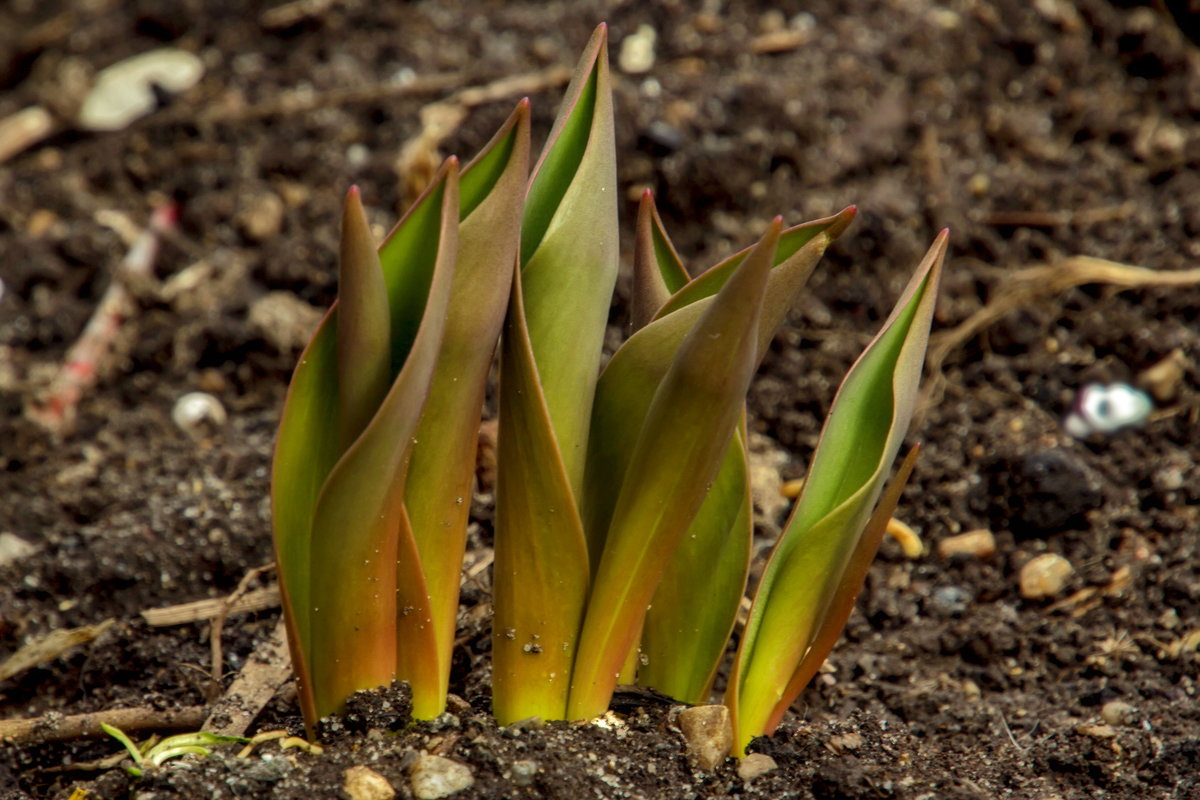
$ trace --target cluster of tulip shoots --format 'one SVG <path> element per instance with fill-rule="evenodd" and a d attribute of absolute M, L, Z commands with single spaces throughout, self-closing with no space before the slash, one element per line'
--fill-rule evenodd
<path fill-rule="evenodd" d="M 604 25 L 585 50 L 543 152 L 529 178 L 529 101 L 524 99 L 482 152 L 463 170 L 452 157 L 380 247 L 372 241 L 357 189 L 349 190 L 343 217 L 338 298 L 299 360 L 284 408 L 273 466 L 274 534 L 291 652 L 306 724 L 339 710 L 351 693 L 403 679 L 411 685 L 415 718 L 435 718 L 446 703 L 481 410 L 497 343 L 500 351 L 492 638 L 494 715 L 501 725 L 524 719 L 581 720 L 605 714 L 616 685 L 637 683 L 687 703 L 706 703 L 746 589 L 752 539 L 745 412 L 745 392 L 774 334 L 823 251 L 851 224 L 855 210 L 785 229 L 777 217 L 756 244 L 690 279 L 647 192 L 637 222 L 631 314 L 634 331 L 601 370 L 602 350 L 619 260 L 613 111 Z M 771 733 L 827 655 L 845 624 L 913 463 L 915 447 L 883 491 L 912 414 L 947 240 L 940 235 L 882 328 L 849 372 L 831 409 L 800 496 L 754 594 L 725 692 L 739 756 L 753 737 Z"/>

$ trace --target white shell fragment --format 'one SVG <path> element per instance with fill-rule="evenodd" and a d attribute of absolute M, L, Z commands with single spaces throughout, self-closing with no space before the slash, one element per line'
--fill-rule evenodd
<path fill-rule="evenodd" d="M 1077 438 L 1083 438 L 1095 433 L 1109 434 L 1124 428 L 1142 426 L 1153 408 L 1153 402 L 1148 394 L 1127 384 L 1117 383 L 1108 385 L 1089 384 L 1080 391 L 1063 423 L 1068 434 Z"/>
<path fill-rule="evenodd" d="M 225 409 L 218 399 L 210 394 L 202 392 L 191 392 L 182 396 L 176 401 L 171 414 L 173 422 L 181 429 L 192 436 L 202 435 L 208 430 L 222 427 L 226 423 L 227 415 Z"/>
<path fill-rule="evenodd" d="M 178 48 L 162 48 L 137 55 L 109 66 L 97 74 L 93 87 L 85 98 L 78 115 L 77 122 L 81 128 L 97 131 L 110 131 L 121 130 L 137 119 L 153 111 L 157 103 L 153 86 L 172 94 L 184 92 L 199 81 L 204 71 L 203 63 L 196 55 Z"/>

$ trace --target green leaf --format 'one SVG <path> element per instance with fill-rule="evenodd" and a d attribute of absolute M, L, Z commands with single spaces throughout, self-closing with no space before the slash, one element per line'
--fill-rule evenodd
<path fill-rule="evenodd" d="M 802 494 L 763 574 L 740 645 L 726 701 L 734 717 L 736 746 L 740 753 L 753 736 L 765 734 L 779 704 L 793 700 L 784 696 L 828 615 L 834 611 L 835 598 L 846 590 L 845 576 L 912 415 L 946 247 L 945 232 L 934 243 L 883 328 L 849 372 L 835 400 L 810 467 Z"/>
<path fill-rule="evenodd" d="M 633 267 L 634 276 L 631 303 L 631 315 L 632 329 L 636 331 L 644 327 L 677 291 L 687 284 L 689 277 L 678 254 L 666 233 L 654 203 L 652 192 L 646 188 L 640 202 L 636 228 Z"/>
<path fill-rule="evenodd" d="M 411 454 L 405 497 L 412 528 L 430 592 L 431 611 L 437 643 L 442 706 L 448 684 L 458 610 L 460 574 L 466 538 L 478 434 L 488 375 L 505 314 L 517 252 L 523 199 L 529 167 L 529 102 L 524 99 L 482 152 L 462 173 L 458 257 L 440 354 Z"/>
<path fill-rule="evenodd" d="M 596 390 L 582 510 L 593 564 L 597 564 L 619 488 L 652 398 L 685 336 L 712 302 L 712 289 L 719 290 L 731 273 L 728 264 L 739 264 L 745 259 L 745 251 L 720 264 L 680 289 L 669 303 L 679 307 L 673 312 L 660 311 L 655 320 L 632 336 L 618 349 L 600 377 Z M 777 250 L 759 327 L 756 361 L 761 359 L 775 333 L 825 249 L 847 228 L 855 213 L 852 207 L 834 216 L 787 229 L 781 237 L 781 248 L 790 254 L 782 258 Z M 690 303 L 678 305 L 677 298 L 690 299 Z"/>
<path fill-rule="evenodd" d="M 337 338 L 339 440 L 342 448 L 348 447 L 366 426 L 377 409 L 391 382 L 391 323 L 383 271 L 364 211 L 357 187 L 352 187 L 346 198 L 343 215 L 338 291 L 339 323 Z"/>
<path fill-rule="evenodd" d="M 753 534 L 744 417 L 722 461 L 720 471 L 674 557 L 667 563 L 647 614 L 642 640 L 642 665 L 638 673 L 638 682 L 688 704 L 707 704 L 714 676 L 728 644 L 746 584 Z"/>
<path fill-rule="evenodd" d="M 680 345 L 649 406 L 618 495 L 586 611 L 574 672 L 568 711 L 570 719 L 600 715 L 606 709 L 622 665 L 633 646 L 665 565 L 673 556 L 715 478 L 737 422 L 744 398 L 757 363 L 760 314 L 782 225 L 778 218 L 769 226 L 766 235 L 728 281 Z"/>
<path fill-rule="evenodd" d="M 415 716 L 433 716 L 440 712 L 436 650 L 425 579 L 403 502 L 407 458 L 441 345 L 456 256 L 458 215 L 457 164 L 450 159 L 392 239 L 416 239 L 422 246 L 414 247 L 408 258 L 388 261 L 412 282 L 404 303 L 422 309 L 410 343 L 400 342 L 393 351 L 403 350 L 407 357 L 371 422 L 332 468 L 319 493 L 310 535 L 309 642 L 308 658 L 314 714 L 319 717 L 338 709 L 351 692 L 384 684 L 397 677 L 413 684 Z M 410 326 L 393 326 L 393 334 L 403 336 Z"/>
<path fill-rule="evenodd" d="M 524 321 L 520 271 L 516 271 L 502 344 L 496 493 L 493 608 L 493 703 L 495 718 L 502 725 L 533 716 L 554 719 L 565 718 L 572 665 L 590 577 L 586 544 L 571 488 L 556 445 Z"/>
<path fill-rule="evenodd" d="M 618 264 L 617 195 L 612 101 L 606 44 L 607 28 L 598 26 L 579 64 L 556 123 L 530 185 L 522 230 L 522 282 L 526 323 L 541 385 L 568 478 L 577 499 L 580 495 L 591 407 Z"/>

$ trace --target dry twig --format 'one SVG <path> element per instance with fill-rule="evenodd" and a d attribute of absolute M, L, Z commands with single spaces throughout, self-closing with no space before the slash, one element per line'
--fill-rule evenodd
<path fill-rule="evenodd" d="M 272 585 L 262 589 L 247 592 L 229 605 L 229 597 L 207 599 L 165 607 L 143 610 L 140 615 L 151 627 L 161 627 L 181 625 L 199 621 L 214 619 L 221 613 L 223 608 L 227 608 L 226 616 L 234 616 L 278 607 L 280 603 L 280 591 L 278 585 Z"/>
<path fill-rule="evenodd" d="M 275 566 L 274 562 L 250 570 L 244 575 L 235 589 L 223 602 L 212 622 L 210 633 L 210 643 L 212 659 L 212 679 L 214 687 L 218 689 L 222 676 L 223 657 L 221 640 L 225 622 L 234 604 L 245 595 L 250 584 L 265 572 L 272 570 Z"/>
<path fill-rule="evenodd" d="M 1013 311 L 1026 306 L 1041 297 L 1057 294 L 1073 287 L 1094 283 L 1110 285 L 1128 289 L 1158 286 L 1188 286 L 1200 284 L 1200 268 L 1172 271 L 1158 271 L 1087 256 L 1072 256 L 1050 265 L 1039 265 L 1018 270 L 1008 275 L 996 295 L 983 307 L 952 329 L 931 336 L 926 365 L 933 377 L 925 389 L 921 407 L 928 408 L 940 398 L 945 383 L 944 364 L 950 354 L 979 333 Z"/>
<path fill-rule="evenodd" d="M 287 651 L 285 623 L 281 619 L 269 638 L 260 643 L 244 666 L 236 679 L 223 696 L 209 708 L 209 713 L 203 724 L 204 730 L 224 735 L 243 735 L 258 714 L 280 688 L 291 676 L 291 666 Z"/>
<path fill-rule="evenodd" d="M 126 282 L 151 275 L 159 247 L 160 237 L 175 226 L 178 210 L 174 204 L 166 204 L 154 210 L 149 225 L 136 239 L 80 336 L 68 351 L 65 361 L 46 393 L 26 411 L 29 417 L 55 435 L 61 435 L 69 431 L 74 421 L 78 403 L 86 391 L 93 386 L 111 351 L 123 322 L 135 312 L 137 306 Z"/>
<path fill-rule="evenodd" d="M 33 744 L 54 741 L 60 741 L 103 735 L 102 723 L 114 726 L 126 732 L 149 730 L 196 730 L 205 719 L 204 707 L 188 707 L 172 711 L 162 711 L 146 708 L 124 708 L 67 716 L 52 712 L 42 717 L 30 719 L 0 720 L 0 740 L 17 744 Z"/>

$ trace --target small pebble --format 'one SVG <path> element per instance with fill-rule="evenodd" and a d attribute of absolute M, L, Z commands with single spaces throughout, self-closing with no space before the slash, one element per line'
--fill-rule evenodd
<path fill-rule="evenodd" d="M 1025 598 L 1032 600 L 1054 597 L 1062 591 L 1073 572 L 1071 564 L 1060 555 L 1048 553 L 1033 558 L 1021 568 L 1019 575 L 1020 594 Z"/>
<path fill-rule="evenodd" d="M 364 766 L 354 766 L 345 770 L 343 780 L 343 792 L 352 800 L 392 800 L 396 794 L 395 790 L 391 785 L 388 780 L 378 773 Z"/>
<path fill-rule="evenodd" d="M 1077 726 L 1075 730 L 1079 734 L 1093 738 L 1105 739 L 1114 738 L 1117 736 L 1116 730 L 1108 724 L 1094 724 L 1086 723 Z"/>
<path fill-rule="evenodd" d="M 153 111 L 159 104 L 154 87 L 173 94 L 178 94 L 194 86 L 204 73 L 203 62 L 195 55 L 179 48 L 168 47 L 149 51 L 113 64 L 98 73 L 92 88 L 82 103 L 77 119 L 79 126 L 87 130 L 106 131 L 121 130 L 137 119 Z"/>
<path fill-rule="evenodd" d="M 698 768 L 709 772 L 725 761 L 732 747 L 733 739 L 732 727 L 727 706 L 722 705 L 707 705 L 685 708 L 679 712 L 678 723 L 686 743 L 688 753 Z"/>
<path fill-rule="evenodd" d="M 282 231 L 285 215 L 284 201 L 274 192 L 262 191 L 246 195 L 240 201 L 241 206 L 234 220 L 239 230 L 249 239 L 255 242 L 262 242 L 272 239 Z"/>
<path fill-rule="evenodd" d="M 1144 424 L 1153 408 L 1153 402 L 1148 394 L 1127 384 L 1117 383 L 1108 385 L 1089 384 L 1080 391 L 1063 422 L 1064 427 L 1068 434 L 1077 438 L 1085 438 L 1094 433 L 1109 434 L 1125 428 L 1138 427 Z"/>
<path fill-rule="evenodd" d="M 938 543 L 938 554 L 945 559 L 957 557 L 990 558 L 996 552 L 996 542 L 993 533 L 987 529 L 976 529 L 945 538 Z"/>
<path fill-rule="evenodd" d="M 638 26 L 636 31 L 622 40 L 618 61 L 618 65 L 622 71 L 628 74 L 639 74 L 647 72 L 655 65 L 655 47 L 657 36 L 655 29 L 651 25 L 643 24 Z"/>
<path fill-rule="evenodd" d="M 1110 701 L 1101 708 L 1101 716 L 1105 723 L 1112 726 L 1123 726 L 1132 724 L 1137 719 L 1137 712 L 1134 706 L 1122 701 Z"/>
<path fill-rule="evenodd" d="M 1159 361 L 1139 373 L 1136 380 L 1137 385 L 1146 390 L 1160 403 L 1171 403 L 1177 398 L 1184 379 L 1186 359 L 1181 349 L 1176 349 Z"/>
<path fill-rule="evenodd" d="M 249 309 L 248 320 L 252 328 L 281 353 L 289 353 L 300 349 L 311 339 L 324 314 L 322 310 L 311 305 L 290 292 L 282 291 L 273 291 L 255 301 Z"/>
<path fill-rule="evenodd" d="M 944 586 L 935 590 L 931 597 L 930 604 L 933 610 L 944 616 L 957 616 L 962 614 L 967 610 L 974 599 L 973 592 L 958 586 Z"/>
<path fill-rule="evenodd" d="M 221 402 L 213 395 L 203 392 L 190 392 L 180 397 L 174 405 L 171 416 L 175 424 L 182 430 L 192 436 L 202 436 L 210 433 L 223 426 L 227 420 L 227 414 Z"/>
<path fill-rule="evenodd" d="M 519 760 L 513 762 L 511 768 L 511 774 L 513 783 L 518 786 L 524 787 L 531 786 L 539 770 L 539 765 L 536 761 L 528 760 Z"/>
<path fill-rule="evenodd" d="M 752 753 L 740 760 L 737 767 L 738 775 L 744 782 L 748 782 L 777 768 L 777 763 L 771 756 L 760 753 Z"/>
<path fill-rule="evenodd" d="M 412 767 L 409 779 L 413 795 L 420 800 L 438 800 L 469 788 L 474 784 L 474 778 L 469 768 L 462 764 L 441 756 L 422 754 Z"/>
<path fill-rule="evenodd" d="M 38 550 L 35 546 L 23 539 L 10 532 L 0 532 L 0 567 L 16 562 L 34 554 Z"/>

